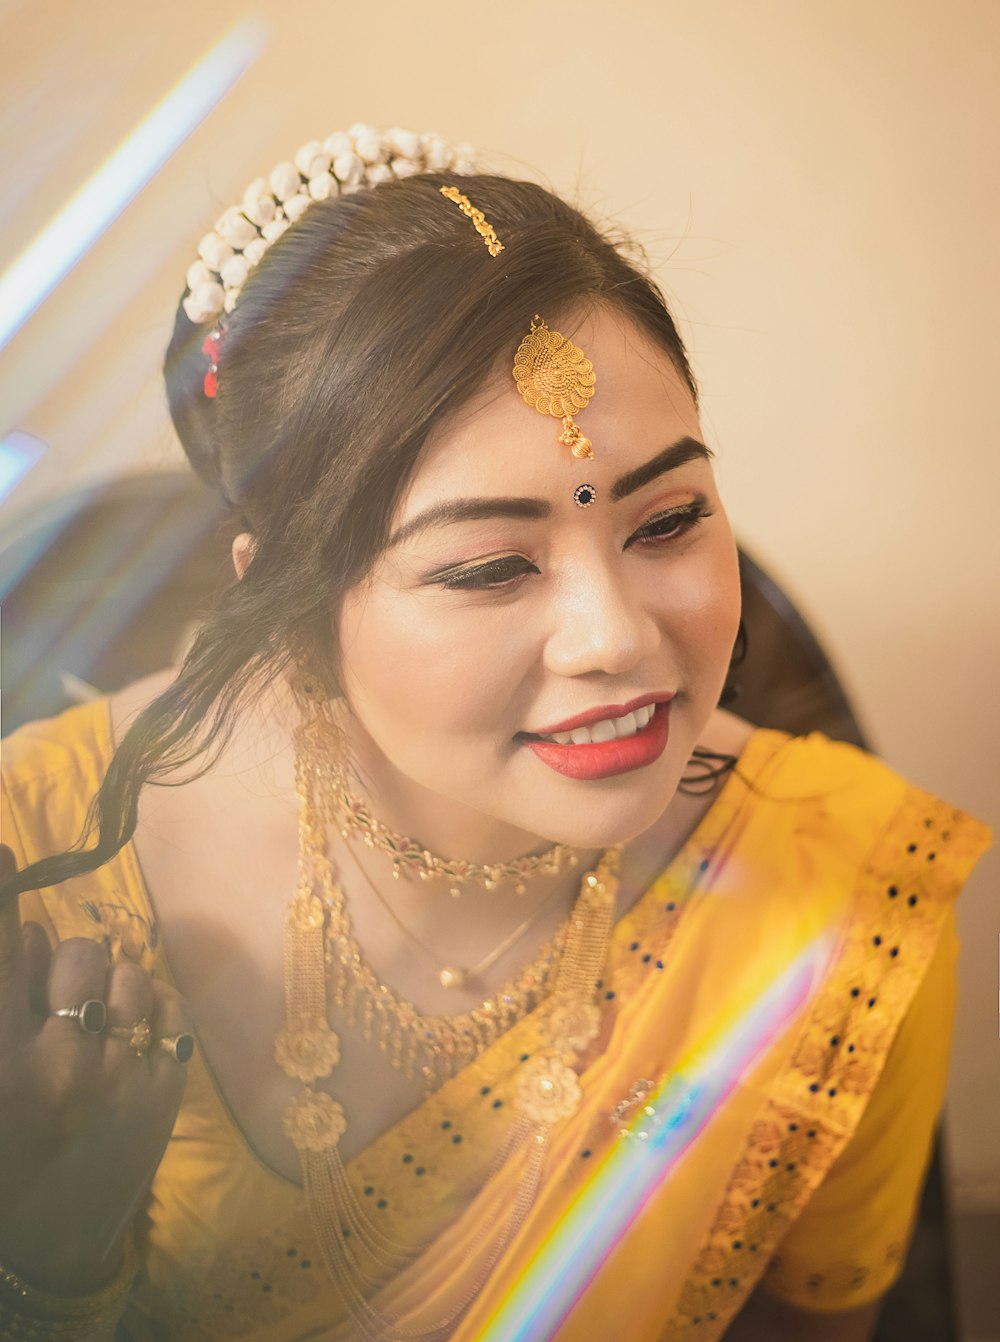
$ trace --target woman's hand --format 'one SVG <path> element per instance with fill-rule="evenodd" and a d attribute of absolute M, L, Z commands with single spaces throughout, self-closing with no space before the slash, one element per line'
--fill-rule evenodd
<path fill-rule="evenodd" d="M 133 963 L 111 965 L 103 945 L 83 938 L 68 939 L 52 951 L 38 924 L 20 926 L 16 899 L 0 909 L 0 1262 L 40 1288 L 64 1295 L 86 1294 L 102 1286 L 119 1268 L 124 1234 L 164 1152 L 178 1110 L 184 1086 L 184 1067 L 157 1042 L 191 1030 L 185 1005 L 178 994 Z M 88 1033 L 77 1019 L 50 1014 L 60 1008 L 73 1008 L 91 999 L 107 1004 L 107 1025 L 101 1033 Z M 130 1037 L 110 1034 L 111 1027 L 129 1027 L 144 1019 L 151 1027 L 150 1048 L 139 1055 Z M 0 844 L 0 881 L 9 879 L 17 868 L 10 850 Z M 88 1025 L 100 1024 L 100 1010 L 90 1009 Z"/>

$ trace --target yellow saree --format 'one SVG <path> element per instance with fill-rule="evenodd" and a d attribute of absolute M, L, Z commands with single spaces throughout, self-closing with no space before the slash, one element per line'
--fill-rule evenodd
<path fill-rule="evenodd" d="M 518 1182 L 516 1161 L 486 1179 L 513 1121 L 511 1099 L 517 1072 L 544 1044 L 536 1012 L 353 1160 L 348 1176 L 389 1237 L 413 1244 L 414 1262 L 380 1291 L 376 1304 L 410 1330 L 433 1326 L 457 1297 L 472 1294 L 471 1307 L 452 1335 L 460 1342 L 719 1339 L 762 1274 L 775 1295 L 816 1310 L 853 1308 L 882 1294 L 900 1270 L 945 1080 L 957 950 L 952 902 L 989 836 L 985 826 L 907 783 L 876 759 L 817 735 L 799 739 L 763 729 L 753 736 L 715 802 L 681 852 L 616 926 L 600 1000 L 606 1024 L 597 1048 L 583 1060 L 581 1106 L 553 1132 L 540 1193 L 498 1262 L 483 1261 Z M 178 1123 L 135 1229 L 142 1264 L 124 1320 L 134 1338 L 345 1341 L 355 1335 L 322 1268 L 300 1190 L 255 1158 L 196 1053 Z M 100 702 L 21 731 L 4 744 L 3 837 L 24 864 L 74 841 L 112 748 L 107 706 Z M 165 977 L 168 970 L 134 854 L 129 846 L 105 869 L 25 900 L 24 914 L 46 925 L 52 939 L 92 935 Z"/>

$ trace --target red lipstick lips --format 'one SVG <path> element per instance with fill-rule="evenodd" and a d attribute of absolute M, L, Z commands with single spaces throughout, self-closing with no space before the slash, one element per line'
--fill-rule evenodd
<path fill-rule="evenodd" d="M 531 738 L 525 740 L 525 744 L 543 764 L 568 777 L 581 780 L 603 779 L 634 771 L 652 764 L 664 752 L 669 736 L 669 699 L 648 694 L 626 706 L 583 714 L 557 727 L 547 729 L 546 735 L 569 730 L 611 717 L 618 717 L 652 702 L 656 704 L 653 716 L 645 728 L 628 737 L 579 745 L 567 745 Z"/>
<path fill-rule="evenodd" d="M 675 696 L 671 693 L 654 693 L 639 696 L 623 705 L 607 705 L 580 714 L 561 723 L 540 728 L 531 734 L 548 736 L 572 730 L 581 726 L 588 726 L 601 720 L 617 718 L 651 704 L 665 703 Z"/>

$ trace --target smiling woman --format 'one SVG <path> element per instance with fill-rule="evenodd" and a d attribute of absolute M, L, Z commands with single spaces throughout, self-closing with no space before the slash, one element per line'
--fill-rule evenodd
<path fill-rule="evenodd" d="M 6 1335 L 260 1340 L 669 1339 L 863 1337 L 904 1253 L 946 1072 L 954 945 L 952 902 L 987 839 L 985 828 L 852 747 L 755 728 L 719 708 L 741 615 L 736 545 L 716 487 L 684 348 L 656 284 L 580 213 L 540 187 L 484 173 L 431 137 L 358 128 L 309 145 L 257 183 L 199 244 L 165 364 L 173 420 L 194 467 L 232 503 L 234 579 L 179 668 L 14 735 L 4 749 L 4 837 L 15 851 L 3 887 L 0 994 L 1 1318 Z"/>
<path fill-rule="evenodd" d="M 708 450 L 701 444 L 695 403 L 671 356 L 620 310 L 603 306 L 568 312 L 562 324 L 591 359 L 600 380 L 586 416 L 596 458 L 583 465 L 555 444 L 550 420 L 528 413 L 505 366 L 428 438 L 402 500 L 392 545 L 341 605 L 337 641 L 345 648 L 344 687 L 357 719 L 352 748 L 397 829 L 435 836 L 437 850 L 478 856 L 469 840 L 488 816 L 484 839 L 489 851 L 529 852 L 541 835 L 587 850 L 634 836 L 657 821 L 721 695 L 740 615 L 736 546 L 714 484 Z M 648 704 L 661 706 L 639 734 L 624 716 Z M 582 510 L 572 497 L 584 474 L 597 503 Z M 583 743 L 539 741 L 592 725 Z M 580 806 L 579 781 L 590 780 L 586 808 Z M 501 494 L 514 480 L 521 488 L 516 498 Z"/>

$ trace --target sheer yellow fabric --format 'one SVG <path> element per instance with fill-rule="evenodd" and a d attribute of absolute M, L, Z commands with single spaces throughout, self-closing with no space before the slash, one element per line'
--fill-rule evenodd
<path fill-rule="evenodd" d="M 639 1081 L 657 1083 L 689 1067 L 703 1041 L 746 1019 L 789 963 L 817 946 L 806 996 L 740 1073 L 606 1257 L 588 1287 L 571 1293 L 554 1329 L 526 1335 L 578 1342 L 609 1334 L 627 1342 L 718 1338 L 763 1273 L 772 1293 L 817 1309 L 854 1308 L 883 1292 L 900 1269 L 944 1083 L 954 990 L 954 897 L 989 837 L 982 824 L 907 784 L 877 759 L 825 739 L 758 731 L 696 833 L 616 928 L 601 1000 L 609 1028 L 601 1052 L 583 1061 L 583 1105 L 553 1133 L 542 1190 L 530 1214 L 454 1334 L 461 1342 L 512 1335 L 528 1282 L 545 1282 L 553 1250 L 623 1140 L 610 1114 Z M 319 1261 L 300 1191 L 256 1160 L 196 1054 L 178 1122 L 137 1227 L 142 1264 L 126 1319 L 136 1338 L 347 1339 L 354 1335 Z M 510 1100 L 518 1068 L 542 1045 L 538 1020 L 531 1016 L 351 1163 L 349 1173 L 360 1196 L 393 1237 L 413 1243 L 415 1263 L 381 1290 L 378 1304 L 413 1328 L 432 1324 L 480 1272 L 482 1247 L 517 1178 L 510 1167 L 482 1186 L 512 1123 Z M 107 706 L 100 702 L 23 730 L 4 743 L 3 837 L 23 864 L 75 842 L 112 749 Z M 42 923 L 52 939 L 88 935 L 168 978 L 167 960 L 130 846 L 99 872 L 24 899 L 24 915 Z"/>

